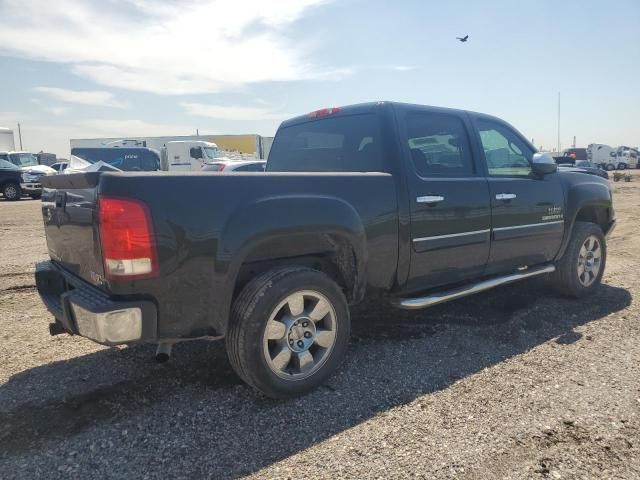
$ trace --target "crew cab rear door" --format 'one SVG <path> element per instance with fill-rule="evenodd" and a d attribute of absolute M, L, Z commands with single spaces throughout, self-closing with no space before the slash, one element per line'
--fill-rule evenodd
<path fill-rule="evenodd" d="M 477 140 L 480 144 L 491 195 L 492 225 L 492 236 L 491 251 L 485 274 L 505 273 L 520 268 L 552 261 L 559 249 L 564 235 L 564 222 L 563 218 L 564 196 L 559 176 L 552 174 L 540 177 L 533 174 L 530 166 L 534 151 L 530 144 L 514 129 L 504 122 L 482 116 L 475 116 L 474 123 L 477 128 Z"/>
<path fill-rule="evenodd" d="M 420 290 L 461 281 L 481 275 L 488 259 L 490 246 L 490 214 L 489 193 L 487 181 L 474 162 L 465 115 L 415 106 L 401 108 L 398 112 L 402 147 L 405 152 L 405 168 L 409 193 L 411 224 L 411 260 L 407 290 Z"/>

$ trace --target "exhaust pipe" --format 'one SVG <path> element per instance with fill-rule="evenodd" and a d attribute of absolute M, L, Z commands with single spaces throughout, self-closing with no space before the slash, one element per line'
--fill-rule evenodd
<path fill-rule="evenodd" d="M 159 343 L 157 347 L 155 358 L 158 363 L 163 363 L 167 362 L 170 358 L 172 349 L 172 343 Z"/>

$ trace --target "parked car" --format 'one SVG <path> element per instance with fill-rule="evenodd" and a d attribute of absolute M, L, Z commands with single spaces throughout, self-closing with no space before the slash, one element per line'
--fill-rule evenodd
<path fill-rule="evenodd" d="M 101 161 L 123 171 L 153 171 L 160 170 L 160 156 L 158 152 L 152 149 L 141 147 L 75 147 L 71 149 L 71 154 L 92 163 L 97 163 Z"/>
<path fill-rule="evenodd" d="M 20 184 L 22 181 L 22 170 L 9 161 L 0 158 L 0 190 L 6 200 L 14 201 L 20 199 L 22 195 L 22 191 Z"/>
<path fill-rule="evenodd" d="M 55 318 L 50 333 L 73 333 L 107 345 L 147 342 L 158 344 L 158 358 L 167 358 L 172 343 L 197 338 L 224 338 L 232 367 L 245 382 L 272 397 L 298 396 L 321 384 L 336 369 L 347 349 L 350 327 L 349 307 L 368 297 L 382 297 L 400 309 L 419 309 L 531 277 L 548 274 L 559 292 L 575 297 L 590 295 L 599 284 L 606 264 L 606 238 L 616 224 L 609 183 L 600 177 L 559 171 L 549 154 L 539 154 L 525 137 L 501 119 L 477 113 L 387 102 L 319 110 L 284 122 L 278 129 L 264 174 L 211 175 L 95 172 L 47 177 L 41 202 L 50 261 L 38 264 L 35 278 L 41 298 Z"/>
<path fill-rule="evenodd" d="M 40 198 L 42 187 L 40 183 L 40 177 L 55 174 L 56 171 L 45 165 L 40 165 L 38 159 L 32 153 L 20 151 L 4 151 L 0 153 L 0 160 L 6 160 L 22 170 L 22 176 L 20 185 L 21 189 L 21 194 L 28 195 L 32 198 L 36 199 Z"/>
<path fill-rule="evenodd" d="M 57 162 L 51 165 L 51 168 L 55 170 L 57 173 L 61 173 L 62 172 L 68 167 L 69 163 L 65 161 L 63 162 Z"/>
<path fill-rule="evenodd" d="M 608 179 L 609 177 L 608 172 L 599 167 L 593 163 L 588 161 L 579 160 L 572 164 L 559 164 L 563 171 L 572 171 L 588 173 L 600 176 L 600 177 Z"/>
<path fill-rule="evenodd" d="M 266 161 L 244 161 L 222 160 L 221 161 L 211 162 L 204 164 L 201 169 L 203 171 L 224 171 L 226 172 L 230 171 L 243 172 L 265 172 Z"/>

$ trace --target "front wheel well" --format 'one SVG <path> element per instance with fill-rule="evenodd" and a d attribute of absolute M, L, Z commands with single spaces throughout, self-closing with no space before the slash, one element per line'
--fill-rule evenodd
<path fill-rule="evenodd" d="M 609 226 L 608 220 L 610 216 L 609 208 L 602 206 L 584 206 L 579 210 L 575 220 L 577 222 L 588 222 L 596 224 L 600 227 L 605 234 Z"/>

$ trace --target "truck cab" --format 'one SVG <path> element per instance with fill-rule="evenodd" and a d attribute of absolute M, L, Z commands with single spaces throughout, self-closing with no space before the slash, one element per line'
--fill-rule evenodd
<path fill-rule="evenodd" d="M 165 144 L 161 151 L 162 159 L 162 169 L 170 171 L 200 171 L 205 163 L 213 161 L 218 158 L 218 146 L 214 143 L 203 141 L 170 141 Z"/>

